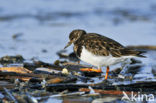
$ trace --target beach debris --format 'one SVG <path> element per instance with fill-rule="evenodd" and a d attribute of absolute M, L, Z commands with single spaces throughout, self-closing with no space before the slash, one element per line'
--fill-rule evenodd
<path fill-rule="evenodd" d="M 0 70 L 0 72 L 9 72 L 22 73 L 31 73 L 33 72 L 23 67 L 1 67 Z"/>
<path fill-rule="evenodd" d="M 0 99 L 4 98 L 4 96 L 0 91 Z"/>
<path fill-rule="evenodd" d="M 111 96 L 107 97 L 109 96 L 105 97 L 99 98 L 93 100 L 92 103 L 108 103 L 115 102 L 117 99 L 119 101 L 121 97 L 113 96 Z M 120 102 L 122 103 L 122 101 Z"/>
<path fill-rule="evenodd" d="M 69 74 L 69 73 L 67 69 L 68 68 L 64 68 L 62 71 L 62 74 Z"/>
<path fill-rule="evenodd" d="M 84 94 L 86 93 L 84 92 L 77 92 L 67 93 L 69 92 L 65 93 L 67 92 L 64 93 L 64 91 L 56 95 L 52 95 L 48 97 L 51 97 L 49 98 L 60 97 L 73 96 L 80 96 Z"/>
<path fill-rule="evenodd" d="M 105 95 L 103 94 L 107 95 L 105 94 L 110 95 L 123 95 L 123 91 L 117 90 L 108 90 L 96 89 L 90 90 L 92 89 L 84 88 L 80 88 L 79 91 L 84 92 L 89 92 L 89 93 L 93 91 L 94 91 L 94 92 L 90 94 L 98 95 L 100 94 Z M 129 95 L 132 93 L 130 92 L 125 92 Z"/>
<path fill-rule="evenodd" d="M 33 72 L 37 74 L 38 73 L 44 74 L 48 74 L 55 73 L 56 74 L 61 72 L 59 71 L 47 68 L 41 67 L 37 68 L 33 71 Z"/>
<path fill-rule="evenodd" d="M 79 88 L 88 88 L 88 85 L 86 84 L 79 84 L 69 83 L 65 83 L 61 84 L 63 83 L 59 83 L 57 84 L 50 84 L 46 86 L 46 90 L 49 91 L 53 92 L 57 92 L 66 90 L 71 91 L 78 91 Z"/>
<path fill-rule="evenodd" d="M 25 103 L 29 102 L 34 103 L 43 102 L 49 99 L 54 99 L 63 97 L 64 98 L 69 98 L 62 101 L 75 101 L 71 98 L 73 97 L 86 99 L 87 101 L 97 102 L 95 100 L 100 101 L 107 101 L 109 100 L 95 99 L 99 97 L 109 99 L 107 95 L 115 97 L 109 101 L 116 101 L 116 99 L 120 99 L 123 94 L 123 90 L 129 96 L 133 90 L 133 93 L 151 93 L 155 95 L 156 83 L 155 81 L 148 81 L 155 78 L 149 79 L 145 81 L 134 81 L 140 79 L 136 77 L 142 68 L 149 67 L 142 63 L 142 61 L 135 59 L 131 59 L 131 62 L 123 66 L 123 68 L 119 67 L 114 69 L 110 71 L 109 80 L 104 80 L 105 73 L 86 72 L 82 72 L 80 68 L 91 68 L 91 66 L 84 64 L 79 64 L 74 61 L 71 63 L 68 57 L 63 59 L 57 60 L 54 64 L 48 63 L 38 60 L 33 59 L 30 61 L 25 61 L 25 59 L 20 63 L 13 62 L 6 65 L 2 65 L 0 68 L 0 99 L 3 98 L 0 101 L 11 102 L 20 102 Z M 153 75 L 155 74 L 155 65 L 151 68 Z M 95 98 L 93 101 L 89 98 Z M 4 87 L 6 88 L 4 91 Z"/>
<path fill-rule="evenodd" d="M 8 89 L 12 89 L 15 88 L 15 84 L 12 83 L 8 81 L 5 81 L 0 79 L 0 91 L 3 91 L 4 90 L 3 86 L 4 87 Z"/>
<path fill-rule="evenodd" d="M 8 95 L 9 99 L 15 103 L 18 103 L 14 96 L 12 94 L 8 89 L 4 87 L 4 90 L 7 95 Z"/>
<path fill-rule="evenodd" d="M 37 99 L 31 95 L 27 92 L 26 94 L 27 100 L 29 103 L 38 103 Z"/>
<path fill-rule="evenodd" d="M 58 78 L 51 79 L 47 81 L 48 84 L 52 84 L 59 83 L 63 82 L 65 79 L 66 78 L 62 78 L 56 77 Z"/>
<path fill-rule="evenodd" d="M 12 63 L 12 64 L 15 63 L 23 63 L 24 62 L 24 58 L 20 55 L 15 55 L 17 56 L 4 56 L 0 58 L 0 64 L 5 65 L 5 66 Z"/>
<path fill-rule="evenodd" d="M 60 58 L 67 59 L 70 61 L 79 63 L 80 61 L 80 60 L 76 55 L 74 52 L 72 52 L 68 54 L 66 52 L 68 51 L 64 50 L 61 50 L 57 52 L 57 54 Z"/>

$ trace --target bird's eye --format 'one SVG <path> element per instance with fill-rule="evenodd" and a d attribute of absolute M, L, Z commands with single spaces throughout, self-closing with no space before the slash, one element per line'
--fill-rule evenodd
<path fill-rule="evenodd" d="M 73 40 L 73 37 L 71 37 L 70 40 Z"/>

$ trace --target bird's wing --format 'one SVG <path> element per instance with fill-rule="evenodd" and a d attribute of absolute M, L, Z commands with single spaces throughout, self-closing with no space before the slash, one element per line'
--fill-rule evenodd
<path fill-rule="evenodd" d="M 120 49 L 122 49 L 125 47 L 123 46 L 119 43 L 114 40 L 111 39 L 104 36 L 98 35 L 100 34 L 97 34 L 93 33 L 95 34 L 90 33 L 90 34 L 85 35 L 87 36 L 86 39 L 84 35 L 84 40 L 83 38 L 84 42 L 83 41 L 85 48 L 91 52 L 96 55 L 100 55 L 107 56 L 111 54 L 111 55 L 115 57 L 119 57 L 121 53 L 120 54 Z M 114 50 L 116 51 L 113 51 Z"/>
<path fill-rule="evenodd" d="M 100 55 L 105 56 L 112 55 L 114 57 L 129 56 L 134 56 L 143 57 L 145 56 L 141 55 L 142 52 L 132 49 L 127 48 L 122 45 L 116 41 L 107 37 L 94 33 L 90 33 L 86 35 L 85 35 L 83 39 L 78 43 L 83 43 L 83 44 L 87 50 L 91 52 L 96 55 Z"/>

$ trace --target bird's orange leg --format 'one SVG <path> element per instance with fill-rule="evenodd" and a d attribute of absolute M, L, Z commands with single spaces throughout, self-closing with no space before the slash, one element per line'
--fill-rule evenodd
<path fill-rule="evenodd" d="M 101 68 L 97 69 L 89 68 L 81 68 L 80 71 L 81 71 L 94 72 L 101 73 L 102 72 Z"/>
<path fill-rule="evenodd" d="M 108 77 L 109 67 L 109 66 L 107 66 L 105 78 L 106 81 Z"/>
<path fill-rule="evenodd" d="M 80 64 L 80 61 L 77 61 L 78 64 Z"/>

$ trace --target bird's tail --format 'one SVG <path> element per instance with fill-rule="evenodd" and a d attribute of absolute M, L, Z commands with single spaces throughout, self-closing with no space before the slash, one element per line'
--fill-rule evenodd
<path fill-rule="evenodd" d="M 145 51 L 137 50 L 138 52 L 139 53 L 135 56 L 146 58 L 147 57 L 142 54 L 147 52 Z"/>
<path fill-rule="evenodd" d="M 124 55 L 133 55 L 134 56 L 146 58 L 147 57 L 142 54 L 147 52 L 146 51 L 138 50 L 131 49 L 125 48 L 127 49 L 124 49 L 122 53 L 124 54 L 122 55 L 126 54 Z"/>

